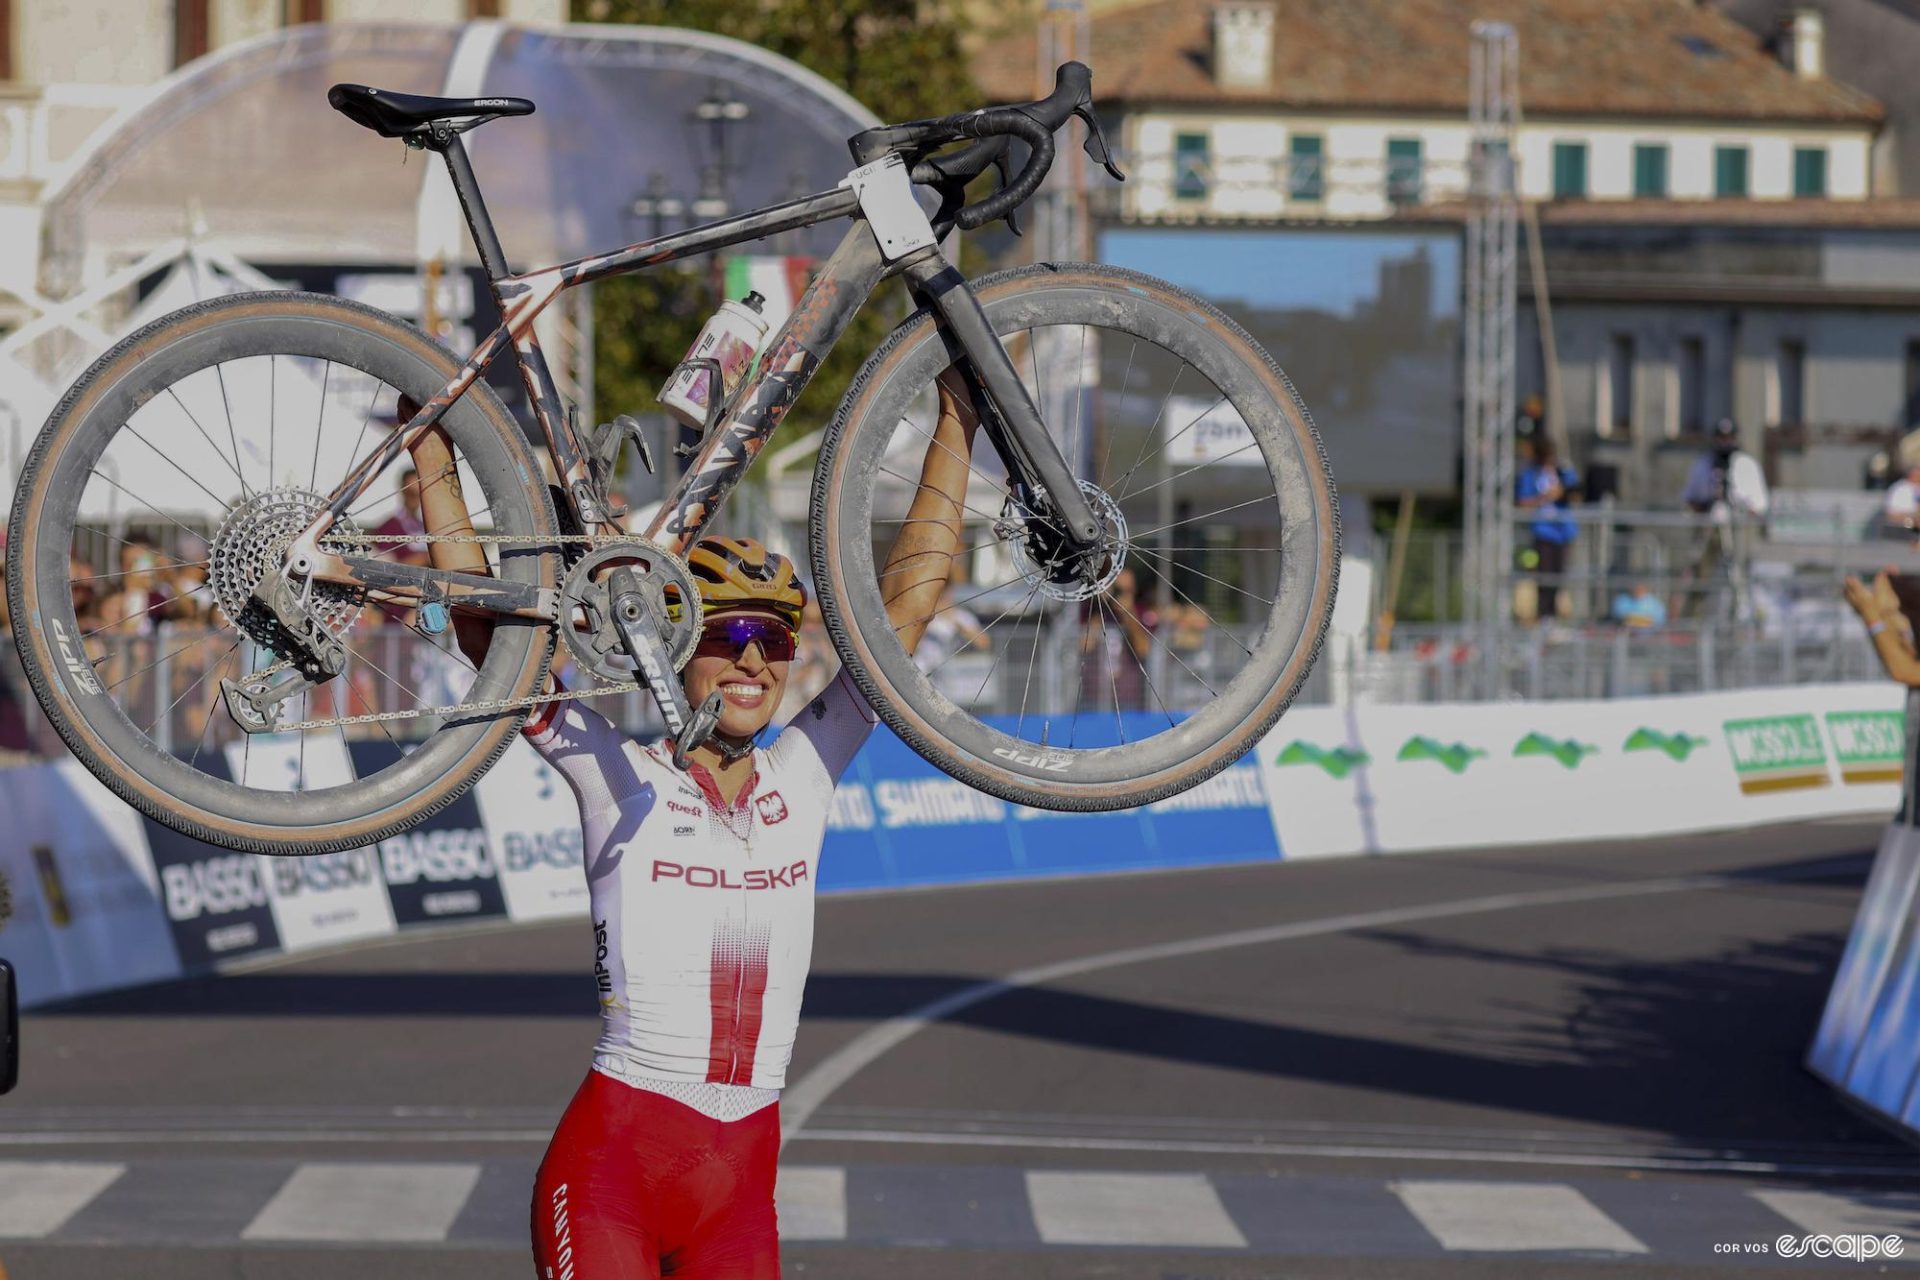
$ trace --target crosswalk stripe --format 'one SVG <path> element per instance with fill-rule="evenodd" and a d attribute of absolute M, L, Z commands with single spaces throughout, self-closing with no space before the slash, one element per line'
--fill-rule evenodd
<path fill-rule="evenodd" d="M 1750 1193 L 1754 1198 L 1807 1233 L 1817 1235 L 1871 1234 L 1876 1236 L 1899 1235 L 1908 1246 L 1920 1245 L 1920 1197 L 1909 1196 L 1842 1195 L 1818 1191 L 1756 1190 Z"/>
<path fill-rule="evenodd" d="M 1573 1188 L 1562 1184 L 1431 1181 L 1402 1181 L 1390 1186 L 1410 1211 L 1445 1249 L 1462 1251 L 1556 1251 L 1595 1250 L 1626 1253 L 1648 1253 L 1648 1247 Z"/>
<path fill-rule="evenodd" d="M 468 1164 L 303 1163 L 242 1232 L 248 1240 L 384 1242 L 440 1242 L 480 1177 L 480 1165 Z"/>
<path fill-rule="evenodd" d="M 25 1161 L 0 1161 L 0 1238 L 38 1238 L 52 1234 L 126 1172 L 123 1163 L 76 1163 Z"/>
<path fill-rule="evenodd" d="M 1195 1174 L 1121 1173 L 1105 1174 L 1030 1170 L 1026 1175 L 1028 1198 L 1041 1239 L 1048 1244 L 1101 1244 L 1245 1248 L 1247 1243 L 1206 1176 Z"/>
<path fill-rule="evenodd" d="M 838 1167 L 783 1167 L 778 1170 L 775 1196 L 780 1238 L 784 1240 L 841 1240 L 847 1237 L 846 1171 Z"/>

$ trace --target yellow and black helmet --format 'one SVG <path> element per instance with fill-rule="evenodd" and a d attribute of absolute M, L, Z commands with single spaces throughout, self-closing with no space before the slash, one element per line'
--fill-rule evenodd
<path fill-rule="evenodd" d="M 808 596 L 791 559 L 769 550 L 757 540 L 709 536 L 696 541 L 686 560 L 699 589 L 703 604 L 708 611 L 755 606 L 783 615 L 797 629 Z"/>

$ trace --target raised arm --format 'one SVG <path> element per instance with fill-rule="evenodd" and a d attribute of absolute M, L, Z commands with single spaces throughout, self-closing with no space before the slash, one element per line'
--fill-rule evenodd
<path fill-rule="evenodd" d="M 1883 571 L 1869 585 L 1858 578 L 1848 578 L 1844 585 L 1847 599 L 1866 625 L 1877 653 L 1887 674 L 1897 682 L 1908 687 L 1920 687 L 1920 661 L 1888 574 Z"/>
<path fill-rule="evenodd" d="M 474 530 L 461 487 L 450 437 L 438 424 L 424 433 L 411 449 L 421 491 L 422 517 L 428 534 L 459 537 L 472 535 Z M 486 575 L 491 571 L 484 552 L 477 542 L 428 542 L 431 566 L 440 570 Z M 477 668 L 483 665 L 491 640 L 494 624 L 490 617 L 460 612 L 453 616 L 454 633 L 464 655 Z M 399 420 L 403 422 L 418 412 L 418 406 L 403 396 L 398 407 Z"/>
<path fill-rule="evenodd" d="M 879 582 L 889 621 L 909 655 L 917 649 L 962 548 L 962 526 L 973 442 L 978 420 L 967 384 L 955 365 L 938 379 L 939 408 L 935 427 L 907 516 L 884 563 Z"/>

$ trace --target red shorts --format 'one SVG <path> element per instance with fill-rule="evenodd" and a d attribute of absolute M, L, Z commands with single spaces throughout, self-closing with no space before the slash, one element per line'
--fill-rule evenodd
<path fill-rule="evenodd" d="M 539 1280 L 639 1280 L 673 1275 L 694 1280 L 779 1280 L 774 1192 L 780 1135 L 777 1103 L 733 1123 L 711 1119 L 675 1100 L 590 1072 L 564 1114 L 537 1174 L 532 1209 L 533 1248 Z"/>

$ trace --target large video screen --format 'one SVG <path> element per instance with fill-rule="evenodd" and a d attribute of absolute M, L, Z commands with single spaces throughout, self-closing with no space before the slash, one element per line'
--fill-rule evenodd
<path fill-rule="evenodd" d="M 1460 439 L 1460 241 L 1456 232 L 1407 230 L 1157 227 L 1103 229 L 1099 236 L 1100 260 L 1155 275 L 1198 293 L 1225 311 L 1268 349 L 1293 381 L 1325 440 L 1336 481 L 1344 493 L 1452 492 L 1457 486 Z"/>

